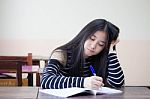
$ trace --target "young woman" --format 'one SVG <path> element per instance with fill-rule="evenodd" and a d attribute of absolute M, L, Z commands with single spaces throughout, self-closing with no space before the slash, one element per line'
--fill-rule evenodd
<path fill-rule="evenodd" d="M 84 27 L 79 33 L 76 37 L 66 44 L 55 49 L 52 53 L 47 66 L 45 67 L 44 72 L 42 76 L 41 83 L 41 87 L 44 89 L 49 89 L 47 88 L 54 89 L 62 88 L 77 87 L 82 87 L 96 89 L 100 88 L 101 86 L 114 87 L 116 88 L 121 87 L 124 85 L 124 75 L 119 62 L 117 58 L 115 47 L 115 46 L 118 42 L 119 28 L 104 19 L 95 19 Z M 96 75 L 93 75 L 92 70 L 91 72 L 90 66 L 94 66 L 93 67 L 95 71 Z"/>

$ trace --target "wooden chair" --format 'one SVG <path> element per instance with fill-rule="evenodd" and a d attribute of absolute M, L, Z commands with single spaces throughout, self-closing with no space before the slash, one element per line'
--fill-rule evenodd
<path fill-rule="evenodd" d="M 26 64 L 24 65 L 32 66 L 32 53 L 28 53 L 28 55 L 26 56 L 0 56 L 0 60 L 4 60 L 15 61 L 22 61 L 22 62 Z"/>
<path fill-rule="evenodd" d="M 48 58 L 43 57 L 45 58 L 41 57 L 36 57 L 35 59 L 35 57 L 31 60 L 33 61 L 33 65 L 38 65 L 39 67 L 38 73 L 36 73 L 36 86 L 40 87 L 41 83 L 40 85 L 41 78 L 43 71 L 44 68 L 48 61 Z M 43 62 L 45 64 L 42 64 Z M 42 63 L 41 62 L 42 60 Z M 41 66 L 42 65 L 42 68 Z"/>
<path fill-rule="evenodd" d="M 7 72 L 12 73 L 16 72 L 16 82 L 17 84 L 15 85 L 20 86 L 22 86 L 22 65 L 20 61 L 14 61 L 0 60 L 0 72 L 2 73 L 6 73 Z M 9 85 L 6 83 L 4 84 L 2 85 Z"/>
<path fill-rule="evenodd" d="M 2 70 L 4 74 L 4 72 L 6 73 L 10 73 L 14 72 L 14 69 L 16 69 L 16 72 L 17 76 L 16 74 L 17 84 L 18 86 L 22 85 L 22 66 L 24 65 L 28 66 L 32 66 L 32 53 L 28 53 L 28 55 L 26 56 L 0 56 L 0 73 Z M 29 72 L 28 77 L 28 85 L 31 86 L 32 86 L 33 82 L 33 74 L 30 74 Z M 13 71 L 11 70 L 9 69 L 13 69 Z M 21 72 L 21 76 L 20 78 L 20 74 Z M 4 70 L 5 68 L 5 72 Z"/>

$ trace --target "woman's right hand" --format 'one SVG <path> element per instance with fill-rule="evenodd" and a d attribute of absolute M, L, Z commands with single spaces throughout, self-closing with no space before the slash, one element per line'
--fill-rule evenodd
<path fill-rule="evenodd" d="M 98 89 L 103 86 L 104 86 L 102 77 L 96 76 L 92 76 L 90 77 L 86 77 L 84 80 L 84 86 L 85 88 Z"/>

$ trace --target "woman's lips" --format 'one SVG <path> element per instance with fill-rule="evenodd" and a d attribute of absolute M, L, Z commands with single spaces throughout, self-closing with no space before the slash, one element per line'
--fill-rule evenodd
<path fill-rule="evenodd" d="M 88 49 L 89 51 L 93 53 L 94 51 L 95 50 Z"/>

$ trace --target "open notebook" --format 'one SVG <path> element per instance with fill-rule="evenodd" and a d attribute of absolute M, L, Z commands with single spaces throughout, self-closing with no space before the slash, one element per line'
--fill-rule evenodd
<path fill-rule="evenodd" d="M 106 87 L 103 87 L 98 90 L 94 90 L 86 88 L 83 88 L 74 87 L 70 88 L 58 89 L 41 89 L 39 90 L 40 92 L 56 96 L 63 97 L 68 97 L 84 93 L 95 95 L 100 94 L 111 94 L 122 93 L 122 91 L 120 90 L 118 90 Z"/>

